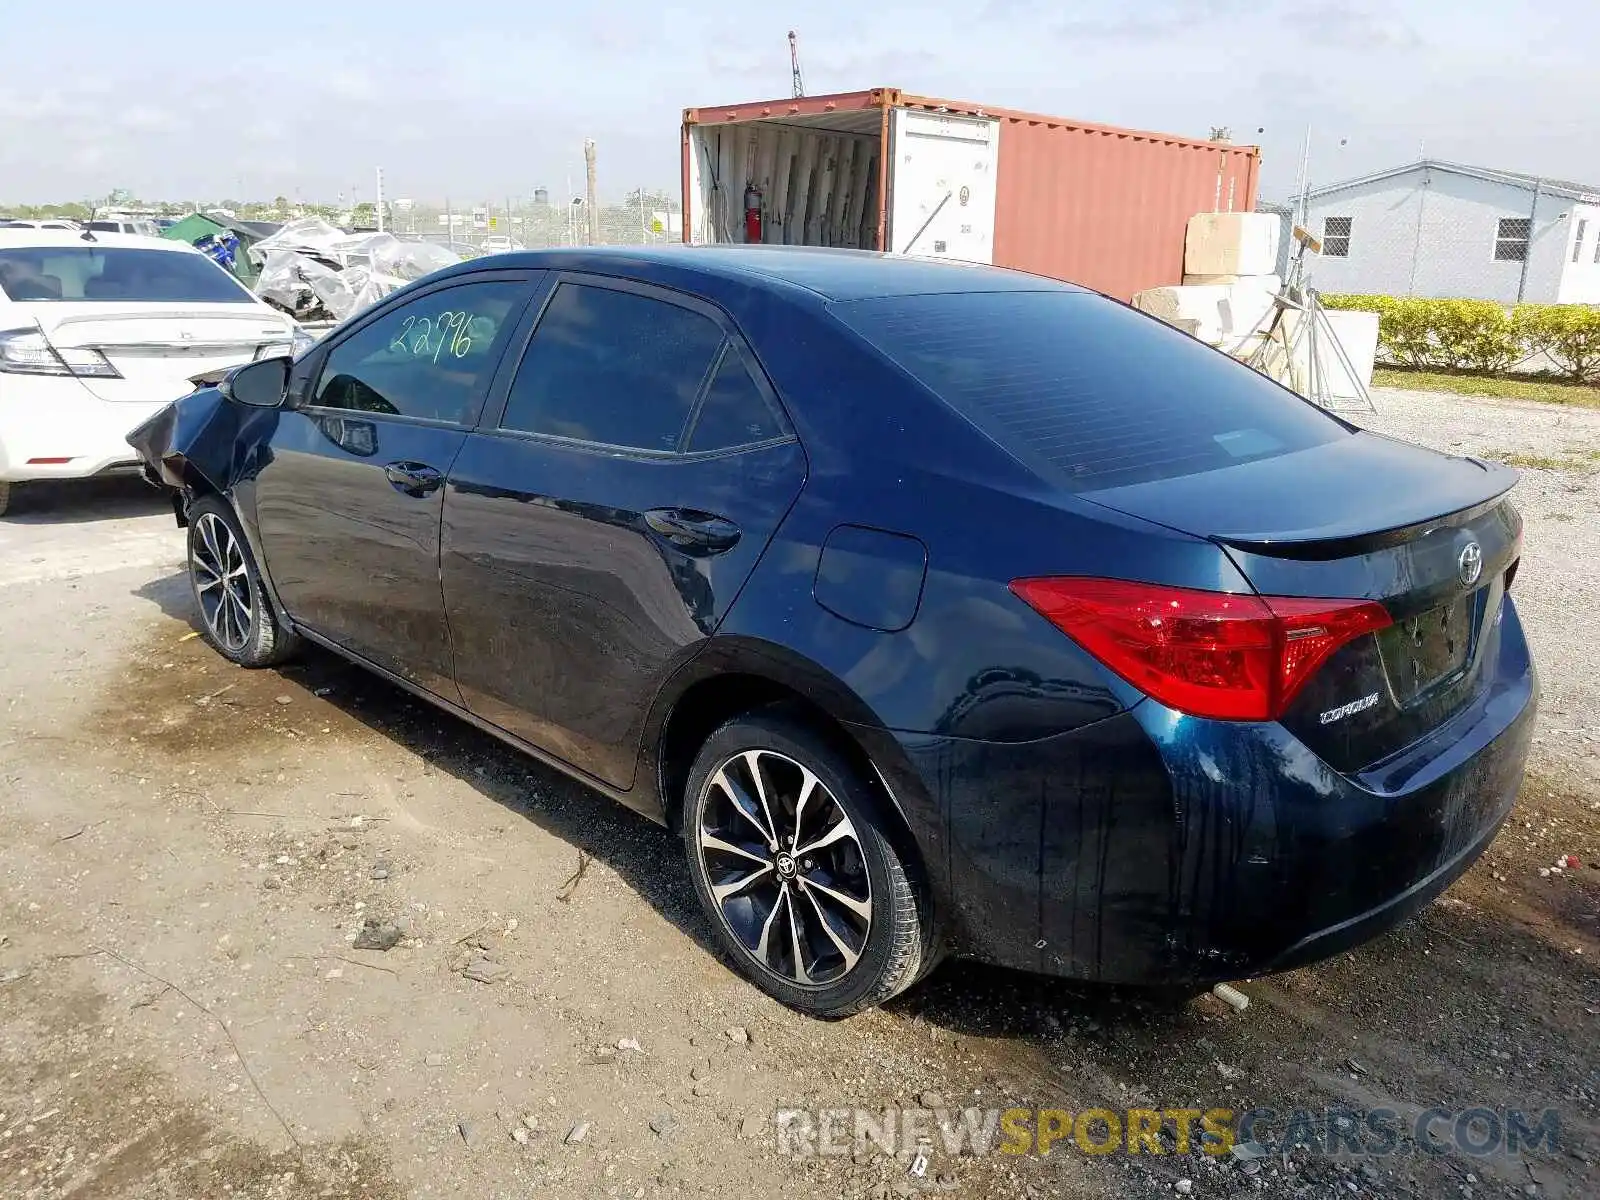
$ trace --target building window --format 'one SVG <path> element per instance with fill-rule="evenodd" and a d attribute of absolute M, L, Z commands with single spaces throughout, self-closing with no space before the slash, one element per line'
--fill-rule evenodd
<path fill-rule="evenodd" d="M 1528 218 L 1503 218 L 1498 220 L 1494 252 L 1494 260 L 1521 262 L 1527 259 L 1532 221 Z"/>
<path fill-rule="evenodd" d="M 1587 228 L 1587 219 L 1580 219 L 1577 223 L 1571 262 L 1575 264 L 1580 262 Z"/>
<path fill-rule="evenodd" d="M 1323 256 L 1345 258 L 1349 256 L 1353 218 L 1348 216 L 1329 216 L 1324 218 L 1323 244 L 1322 251 Z"/>

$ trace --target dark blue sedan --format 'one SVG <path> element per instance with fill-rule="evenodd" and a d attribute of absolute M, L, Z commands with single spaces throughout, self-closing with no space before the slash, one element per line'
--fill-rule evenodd
<path fill-rule="evenodd" d="M 909 987 L 947 952 L 1086 980 L 1193 985 L 1287 968 L 1355 945 L 1428 902 L 1480 855 L 1513 804 L 1530 740 L 1538 686 L 1510 590 L 1521 550 L 1512 470 L 1363 433 L 1195 340 L 1095 293 L 1020 273 L 847 252 L 733 247 L 519 253 L 463 264 L 413 284 L 342 326 L 300 359 L 261 361 L 183 399 L 133 436 L 153 475 L 175 489 L 204 636 L 244 666 L 274 664 L 304 639 L 342 654 L 680 832 L 697 892 L 732 961 L 778 999 L 819 1016 L 852 1013 Z"/>

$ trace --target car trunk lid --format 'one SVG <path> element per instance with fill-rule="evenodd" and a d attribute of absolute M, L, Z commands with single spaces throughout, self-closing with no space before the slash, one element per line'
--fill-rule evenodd
<path fill-rule="evenodd" d="M 1294 698 L 1281 722 L 1339 771 L 1361 771 L 1435 731 L 1479 695 L 1483 664 L 1493 660 L 1500 608 L 1520 553 L 1521 519 L 1504 497 L 1519 477 L 1513 469 L 1468 458 L 1446 456 L 1371 434 L 1356 433 L 1324 445 L 1209 472 L 1086 493 L 1083 499 L 1218 542 L 1261 595 L 1375 600 L 1385 606 L 1394 624 L 1358 638 L 1336 652 Z"/>
<path fill-rule="evenodd" d="M 107 400 L 147 401 L 150 395 L 168 391 L 173 398 L 188 391 L 191 376 L 250 361 L 270 347 L 290 351 L 293 330 L 287 321 L 253 304 L 119 305 L 116 312 L 107 312 L 105 303 L 57 304 L 35 306 L 42 331 L 57 348 L 92 348 L 103 354 L 130 385 L 126 388 L 100 387 Z"/>

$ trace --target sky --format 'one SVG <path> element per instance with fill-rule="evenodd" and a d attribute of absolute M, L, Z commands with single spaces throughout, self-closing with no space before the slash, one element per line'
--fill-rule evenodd
<path fill-rule="evenodd" d="M 894 86 L 914 93 L 1205 138 L 1214 125 L 1263 148 L 1263 199 L 1293 193 L 1308 125 L 1313 186 L 1428 157 L 1600 183 L 1600 5 L 1593 0 L 1547 0 L 1539 5 L 1443 0 L 1254 0 L 963 0 L 810 0 L 804 5 L 693 6 L 640 0 L 483 4 L 283 0 L 249 6 L 80 0 L 67 6 L 26 3 L 4 19 L 7 46 L 0 75 L 0 202 L 41 203 L 102 197 L 119 187 L 147 199 L 372 199 L 375 167 L 383 167 L 387 196 L 497 205 L 545 186 L 555 199 L 583 186 L 582 139 L 595 138 L 602 200 L 645 186 L 677 194 L 681 109 L 788 96 L 788 28 L 797 28 L 807 94 Z"/>

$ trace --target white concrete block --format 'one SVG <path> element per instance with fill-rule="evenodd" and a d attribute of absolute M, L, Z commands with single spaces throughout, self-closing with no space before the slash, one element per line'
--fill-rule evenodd
<path fill-rule="evenodd" d="M 1225 297 L 1221 303 L 1220 319 L 1227 336 L 1223 347 L 1232 353 L 1245 337 L 1266 327 L 1275 309 L 1274 301 L 1280 290 L 1280 282 L 1277 276 L 1246 276 L 1240 283 L 1227 285 Z"/>
<path fill-rule="evenodd" d="M 1134 295 L 1133 306 L 1232 353 L 1243 343 L 1244 339 L 1264 325 L 1273 309 L 1273 299 L 1279 292 L 1279 280 L 1274 276 L 1250 276 L 1239 284 L 1189 285 L 1152 288 Z"/>
<path fill-rule="evenodd" d="M 1134 307 L 1213 345 L 1218 344 L 1224 336 L 1222 306 L 1230 289 L 1221 286 L 1204 288 L 1177 286 L 1165 286 L 1145 290 L 1134 295 L 1131 302 Z"/>
<path fill-rule="evenodd" d="M 1193 275 L 1264 275 L 1272 273 L 1276 268 L 1281 222 L 1277 216 L 1269 213 L 1237 212 L 1233 213 L 1200 213 L 1188 220 L 1185 243 L 1185 273 Z"/>
<path fill-rule="evenodd" d="M 1359 398 L 1356 380 L 1364 387 L 1370 387 L 1377 344 L 1378 314 L 1349 311 L 1323 310 L 1328 319 L 1327 328 L 1318 330 L 1318 353 L 1323 369 L 1325 386 L 1332 399 L 1353 400 Z M 1265 368 L 1268 375 L 1301 394 L 1307 394 L 1310 388 L 1311 338 L 1309 330 L 1296 343 L 1292 367 L 1286 360 L 1279 343 L 1267 352 Z M 1294 343 L 1301 314 L 1291 309 L 1286 315 L 1283 337 Z M 1338 340 L 1354 371 L 1346 371 L 1328 340 L 1329 329 Z"/>
<path fill-rule="evenodd" d="M 1370 389 L 1378 341 L 1379 315 L 1371 312 L 1324 309 L 1329 326 L 1337 338 L 1362 386 Z M 1344 371 L 1331 347 L 1324 346 L 1322 355 L 1332 395 L 1343 398 L 1356 398 L 1359 394 L 1348 372 Z"/>
<path fill-rule="evenodd" d="M 1256 275 L 1248 275 L 1228 273 L 1214 274 L 1200 274 L 1186 273 L 1183 277 L 1183 285 L 1190 286 L 1248 285 L 1276 292 L 1281 290 L 1282 282 L 1280 277 L 1274 274 Z"/>

